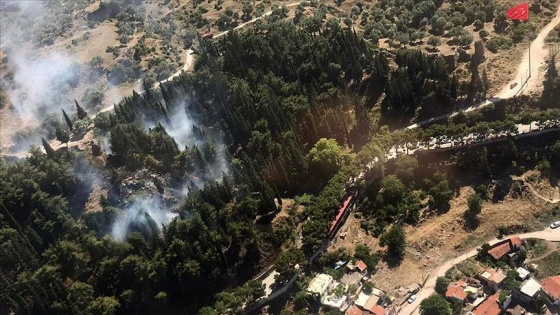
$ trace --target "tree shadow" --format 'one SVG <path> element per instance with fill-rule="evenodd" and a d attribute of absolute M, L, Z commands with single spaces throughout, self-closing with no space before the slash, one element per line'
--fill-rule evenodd
<path fill-rule="evenodd" d="M 468 211 L 465 211 L 463 215 L 463 220 L 464 220 L 463 224 L 463 228 L 467 231 L 473 231 L 477 229 L 480 224 L 480 219 L 476 216 L 471 215 Z"/>
<path fill-rule="evenodd" d="M 494 188 L 494 192 L 492 196 L 492 202 L 495 203 L 500 202 L 498 201 L 503 201 L 510 191 L 513 183 L 513 181 L 510 177 L 506 177 L 506 178 L 498 180 L 497 180 Z"/>
<path fill-rule="evenodd" d="M 390 269 L 393 269 L 397 267 L 401 264 L 404 257 L 400 256 L 389 255 L 388 253 L 387 253 L 383 255 L 383 261 L 387 264 Z"/>

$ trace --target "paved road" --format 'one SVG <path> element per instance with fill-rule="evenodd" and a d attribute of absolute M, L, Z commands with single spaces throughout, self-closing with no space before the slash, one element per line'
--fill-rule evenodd
<path fill-rule="evenodd" d="M 430 275 L 424 286 L 417 294 L 417 298 L 412 304 L 406 304 L 401 310 L 399 314 L 419 314 L 419 306 L 422 300 L 428 297 L 434 293 L 436 281 L 437 278 L 445 275 L 446 271 L 455 265 L 477 254 L 477 247 L 460 256 L 445 262 L 433 272 Z M 522 239 L 536 238 L 551 241 L 560 242 L 560 228 L 554 229 L 547 228 L 540 231 L 516 235 Z M 496 238 L 487 243 L 493 244 L 501 240 Z"/>

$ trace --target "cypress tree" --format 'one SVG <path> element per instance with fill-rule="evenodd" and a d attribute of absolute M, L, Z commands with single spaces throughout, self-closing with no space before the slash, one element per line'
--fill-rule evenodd
<path fill-rule="evenodd" d="M 69 117 L 63 109 L 62 110 L 64 117 L 65 120 L 70 130 L 73 130 L 73 126 L 72 122 Z"/>
<path fill-rule="evenodd" d="M 43 138 L 42 139 L 42 143 L 48 157 L 53 158 L 54 158 L 55 152 L 54 150 L 47 141 Z"/>
<path fill-rule="evenodd" d="M 89 116 L 88 115 L 86 111 L 82 108 L 76 100 L 75 101 L 75 102 L 77 114 L 78 119 L 80 119 L 80 120 L 85 118 Z"/>
<path fill-rule="evenodd" d="M 491 176 L 491 172 L 488 161 L 488 156 L 486 147 L 483 147 L 483 149 L 481 155 L 480 166 L 480 170 L 482 174 L 483 177 L 488 178 Z"/>

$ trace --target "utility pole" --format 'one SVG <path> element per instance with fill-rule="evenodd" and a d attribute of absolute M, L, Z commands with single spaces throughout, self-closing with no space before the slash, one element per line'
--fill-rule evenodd
<path fill-rule="evenodd" d="M 529 75 L 528 80 L 531 76 L 531 52 L 530 50 L 531 46 L 531 42 L 529 45 L 528 58 L 529 56 L 529 66 L 528 64 L 529 71 Z"/>

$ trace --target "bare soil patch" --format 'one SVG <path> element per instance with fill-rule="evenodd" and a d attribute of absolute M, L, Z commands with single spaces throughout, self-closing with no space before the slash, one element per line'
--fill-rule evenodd
<path fill-rule="evenodd" d="M 542 228 L 545 224 L 539 222 L 539 218 L 548 223 L 543 217 L 550 214 L 551 205 L 527 192 L 517 199 L 508 194 L 503 202 L 493 203 L 485 201 L 479 219 L 479 226 L 472 231 L 465 229 L 463 215 L 467 208 L 467 198 L 474 193 L 470 186 L 460 187 L 459 194 L 450 202 L 451 208 L 447 213 L 422 219 L 418 226 L 405 226 L 408 248 L 402 263 L 398 266 L 391 269 L 385 262 L 379 262 L 377 272 L 371 277 L 376 286 L 384 290 L 390 291 L 416 283 L 420 283 L 437 267 L 445 261 L 464 254 L 474 247 L 496 236 L 499 228 L 519 225 L 529 230 Z M 360 227 L 360 219 L 351 216 L 348 223 L 340 232 L 346 232 L 345 238 L 337 242 L 331 250 L 344 247 L 351 251 L 358 244 L 366 244 L 375 251 L 380 249 L 378 239 L 365 233 Z"/>

